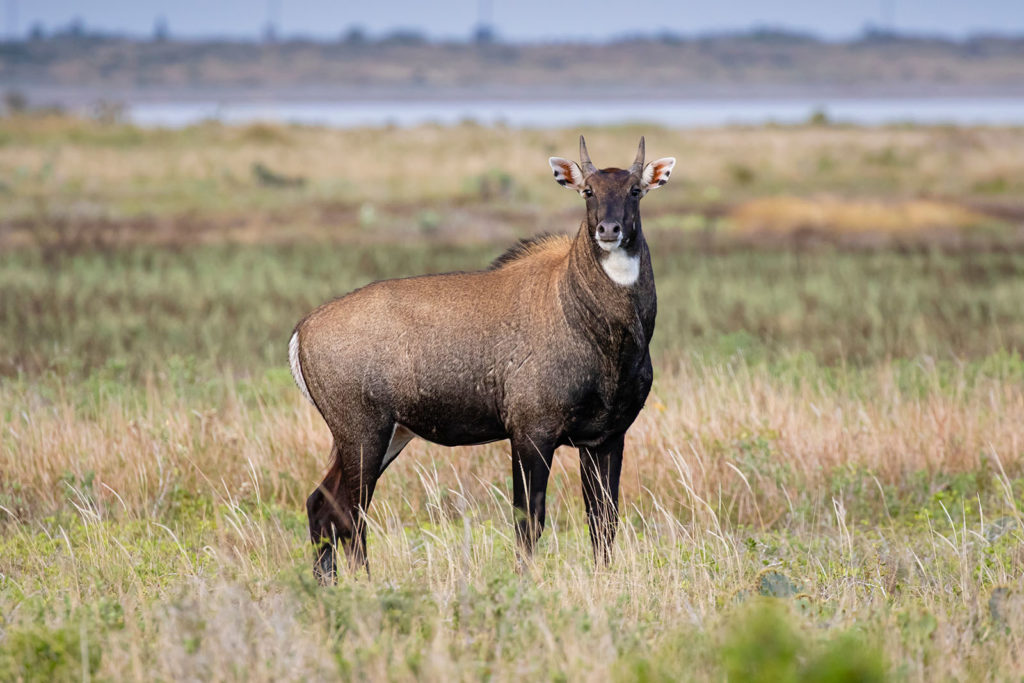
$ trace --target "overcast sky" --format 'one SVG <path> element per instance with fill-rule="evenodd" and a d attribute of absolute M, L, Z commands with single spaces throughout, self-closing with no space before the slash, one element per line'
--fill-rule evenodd
<path fill-rule="evenodd" d="M 10 35 L 13 26 L 21 36 L 37 21 L 48 30 L 63 27 L 77 17 L 87 28 L 141 35 L 151 34 L 157 17 L 165 18 L 172 34 L 183 36 L 213 36 L 254 37 L 260 35 L 269 18 L 273 16 L 280 35 L 300 34 L 332 39 L 351 26 L 360 26 L 373 35 L 401 28 L 412 28 L 435 38 L 466 37 L 483 11 L 502 38 L 521 42 L 567 38 L 599 40 L 631 33 L 651 34 L 666 30 L 684 34 L 772 26 L 806 30 L 831 39 L 856 35 L 869 23 L 905 31 L 961 36 L 977 32 L 1024 33 L 1024 0 L 645 0 L 576 0 L 570 3 L 547 0 L 231 0 L 3 0 L 6 35 Z"/>

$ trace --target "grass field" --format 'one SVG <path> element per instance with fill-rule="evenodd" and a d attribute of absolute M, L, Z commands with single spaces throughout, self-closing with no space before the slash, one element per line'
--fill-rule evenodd
<path fill-rule="evenodd" d="M 514 238 L 542 229 L 571 230 L 582 213 L 577 198 L 549 181 L 545 158 L 574 151 L 574 133 L 472 127 L 346 132 L 268 126 L 152 131 L 63 119 L 0 120 L 0 424 L 0 680 L 243 680 L 350 679 L 503 680 L 1005 680 L 1024 676 L 1024 313 L 1024 252 L 1019 248 L 1024 130 L 807 127 L 646 132 L 652 154 L 676 154 L 680 178 L 644 202 L 659 291 L 655 389 L 627 441 L 620 533 L 613 565 L 597 572 L 591 561 L 574 451 L 559 451 L 549 491 L 549 522 L 533 567 L 514 572 L 507 444 L 449 450 L 415 441 L 383 478 L 371 511 L 371 577 L 349 577 L 327 590 L 313 583 L 303 503 L 327 464 L 330 435 L 291 382 L 284 351 L 292 326 L 311 306 L 376 278 L 482 267 Z M 595 130 L 587 142 L 599 163 L 628 162 L 640 128 Z"/>

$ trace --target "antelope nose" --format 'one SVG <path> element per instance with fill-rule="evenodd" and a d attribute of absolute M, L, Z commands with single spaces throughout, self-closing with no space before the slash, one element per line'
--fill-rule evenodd
<path fill-rule="evenodd" d="M 620 224 L 616 222 L 602 221 L 598 226 L 598 238 L 602 240 L 613 241 L 619 237 L 621 233 L 621 228 Z"/>

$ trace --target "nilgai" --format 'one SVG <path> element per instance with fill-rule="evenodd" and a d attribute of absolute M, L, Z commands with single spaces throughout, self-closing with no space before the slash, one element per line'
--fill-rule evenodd
<path fill-rule="evenodd" d="M 596 563 L 607 563 L 617 524 L 619 482 L 625 435 L 648 397 L 653 375 L 649 346 L 655 325 L 656 295 L 650 252 L 640 225 L 639 201 L 650 190 L 666 184 L 676 160 L 667 157 L 644 165 L 645 147 L 642 137 L 634 163 L 627 169 L 595 168 L 580 137 L 580 164 L 554 156 L 549 161 L 557 182 L 578 192 L 586 202 L 586 219 L 575 236 L 545 236 L 523 241 L 496 259 L 486 270 L 378 281 L 319 307 L 297 324 L 289 344 L 290 367 L 301 392 L 317 408 L 333 434 L 332 461 L 324 480 L 308 498 L 307 508 L 317 576 L 324 582 L 334 581 L 339 539 L 351 568 L 366 566 L 365 514 L 380 476 L 414 436 L 449 447 L 510 439 L 518 557 L 528 558 L 544 526 L 546 486 L 555 449 L 563 444 L 579 448 L 583 493 Z"/>

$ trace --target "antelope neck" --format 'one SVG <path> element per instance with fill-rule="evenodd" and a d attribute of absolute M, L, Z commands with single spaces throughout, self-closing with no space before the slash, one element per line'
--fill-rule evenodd
<path fill-rule="evenodd" d="M 603 336 L 616 329 L 625 331 L 633 326 L 637 315 L 635 299 L 642 296 L 639 285 L 645 240 L 641 231 L 637 231 L 628 247 L 605 251 L 594 243 L 589 226 L 584 221 L 573 243 L 560 287 L 563 308 L 570 320 Z"/>

